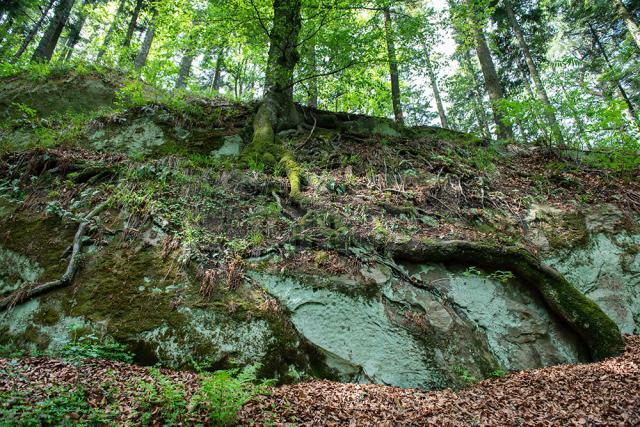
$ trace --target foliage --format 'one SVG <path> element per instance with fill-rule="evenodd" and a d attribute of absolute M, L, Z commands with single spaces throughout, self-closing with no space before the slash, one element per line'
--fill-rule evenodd
<path fill-rule="evenodd" d="M 88 426 L 103 425 L 113 423 L 113 414 L 107 412 L 103 409 L 97 409 L 90 406 L 86 399 L 86 392 L 80 387 L 52 387 L 47 390 L 47 394 L 34 405 L 29 400 L 29 392 L 25 390 L 15 390 L 0 393 L 0 425 L 22 426 L 26 427 L 47 425 L 66 426 Z"/>
<path fill-rule="evenodd" d="M 192 398 L 195 403 L 206 408 L 212 422 L 216 425 L 226 426 L 235 424 L 238 410 L 251 399 L 260 394 L 268 393 L 268 386 L 274 383 L 270 380 L 257 380 L 257 373 L 261 366 L 257 364 L 242 369 L 224 370 L 217 371 L 211 374 L 203 374 L 202 384 L 199 393 Z"/>
<path fill-rule="evenodd" d="M 100 339 L 94 334 L 90 334 L 78 336 L 81 331 L 81 327 L 77 326 L 71 328 L 71 332 L 74 337 L 73 341 L 64 346 L 59 355 L 68 360 L 79 361 L 86 358 L 105 359 L 119 361 L 129 363 L 133 363 L 133 354 L 129 352 L 126 346 L 116 342 L 112 339 Z"/>

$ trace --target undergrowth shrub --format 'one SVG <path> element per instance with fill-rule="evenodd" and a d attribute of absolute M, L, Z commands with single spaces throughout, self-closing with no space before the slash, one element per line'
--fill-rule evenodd
<path fill-rule="evenodd" d="M 93 334 L 82 336 L 65 345 L 61 351 L 61 356 L 67 360 L 78 361 L 86 358 L 105 359 L 129 363 L 133 363 L 133 354 L 128 351 L 126 346 L 111 339 L 100 339 Z"/>
<path fill-rule="evenodd" d="M 45 397 L 35 403 L 30 400 L 30 390 L 14 390 L 0 393 L 0 426 L 22 426 L 26 427 L 37 426 L 83 426 L 114 425 L 113 414 L 104 409 L 94 408 L 87 403 L 85 390 L 80 387 L 69 388 L 59 387 L 52 387 L 46 391 Z"/>
<path fill-rule="evenodd" d="M 208 374 L 204 374 L 199 392 L 193 396 L 192 403 L 206 410 L 210 420 L 214 425 L 221 426 L 235 425 L 237 418 L 237 414 L 243 405 L 253 398 L 261 394 L 267 394 L 269 386 L 274 384 L 274 380 L 257 380 L 257 372 L 261 365 L 257 364 L 242 369 L 222 370 Z"/>

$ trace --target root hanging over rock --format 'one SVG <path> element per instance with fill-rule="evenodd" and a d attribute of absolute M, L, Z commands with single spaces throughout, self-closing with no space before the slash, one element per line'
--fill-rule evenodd
<path fill-rule="evenodd" d="M 418 241 L 414 240 L 407 243 L 389 245 L 385 250 L 395 261 L 424 262 L 460 262 L 466 264 L 511 271 L 524 282 L 538 291 L 552 311 L 564 321 L 582 338 L 589 348 L 592 358 L 596 361 L 620 355 L 624 349 L 624 340 L 616 323 L 591 300 L 582 293 L 555 270 L 543 264 L 532 254 L 523 248 L 513 247 L 503 247 L 486 243 L 480 243 L 465 241 Z"/>
<path fill-rule="evenodd" d="M 0 300 L 0 311 L 10 309 L 19 304 L 26 302 L 35 297 L 50 291 L 56 289 L 69 285 L 72 281 L 77 271 L 81 253 L 82 245 L 82 239 L 84 236 L 86 228 L 92 219 L 105 209 L 109 200 L 107 200 L 98 205 L 81 220 L 73 241 L 71 255 L 65 272 L 60 279 L 45 283 L 25 287 L 17 290 L 11 294 Z"/>

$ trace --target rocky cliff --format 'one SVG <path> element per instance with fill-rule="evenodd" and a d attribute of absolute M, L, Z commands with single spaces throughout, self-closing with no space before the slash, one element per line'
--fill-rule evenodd
<path fill-rule="evenodd" d="M 290 199 L 284 173 L 242 153 L 253 108 L 219 99 L 178 98 L 144 89 L 134 94 L 118 78 L 95 74 L 51 76 L 44 82 L 17 76 L 0 82 L 1 151 L 0 204 L 0 345 L 54 353 L 83 335 L 126 344 L 138 362 L 185 369 L 196 364 L 219 368 L 262 363 L 262 375 L 287 381 L 304 375 L 409 387 L 444 388 L 508 371 L 600 359 L 622 351 L 621 333 L 638 334 L 640 326 L 640 186 L 637 173 L 615 174 L 556 157 L 539 148 L 501 146 L 440 128 L 399 129 L 385 119 L 301 109 L 310 126 L 280 134 L 302 166 L 304 179 L 301 197 Z M 30 296 L 40 285 L 58 280 L 78 260 L 72 280 Z"/>

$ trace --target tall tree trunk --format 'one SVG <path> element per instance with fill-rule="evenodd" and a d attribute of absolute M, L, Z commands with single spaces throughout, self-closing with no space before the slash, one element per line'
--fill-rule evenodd
<path fill-rule="evenodd" d="M 542 101 L 546 108 L 543 112 L 547 122 L 551 129 L 554 138 L 560 146 L 564 146 L 564 140 L 562 132 L 556 116 L 555 109 L 551 103 L 535 62 L 533 60 L 529 47 L 525 39 L 520 25 L 515 15 L 510 1 L 504 1 L 505 6 L 510 24 L 523 54 L 530 74 L 535 86 L 538 97 Z"/>
<path fill-rule="evenodd" d="M 616 8 L 617 12 L 619 16 L 624 22 L 635 43 L 637 48 L 640 49 L 640 29 L 638 25 L 635 21 L 633 17 L 625 5 L 622 0 L 612 0 Z"/>
<path fill-rule="evenodd" d="M 112 37 L 117 28 L 121 17 L 124 11 L 126 4 L 126 0 L 120 0 L 119 5 L 107 32 L 103 44 L 100 48 L 97 57 L 97 61 L 100 61 L 106 52 L 108 46 L 109 46 Z"/>
<path fill-rule="evenodd" d="M 307 103 L 308 107 L 317 108 L 318 104 L 318 77 L 312 77 L 309 81 L 308 95 L 309 95 Z M 315 40 L 310 40 L 308 50 L 309 68 L 311 73 L 317 73 L 317 66 L 316 45 Z"/>
<path fill-rule="evenodd" d="M 69 37 L 66 44 L 66 52 L 63 59 L 65 62 L 70 60 L 74 50 L 81 38 L 81 34 L 85 24 L 88 16 L 87 9 L 90 5 L 94 4 L 96 0 L 85 0 L 81 9 L 79 13 L 78 19 L 76 23 L 70 26 L 70 31 Z"/>
<path fill-rule="evenodd" d="M 264 97 L 254 119 L 252 141 L 245 153 L 246 157 L 272 165 L 279 160 L 286 171 L 291 186 L 290 197 L 296 197 L 300 191 L 300 170 L 291 153 L 286 152 L 275 136 L 278 130 L 295 127 L 299 124 L 299 117 L 293 101 L 294 70 L 299 60 L 298 47 L 298 37 L 302 26 L 301 13 L 301 0 L 273 0 L 273 25 L 269 34 L 270 44 L 265 79 Z"/>
<path fill-rule="evenodd" d="M 26 50 L 42 26 L 47 17 L 48 14 L 56 0 L 49 0 L 49 1 L 43 10 L 41 15 L 37 22 L 34 24 L 29 32 L 18 50 L 14 55 L 14 59 L 19 59 Z"/>
<path fill-rule="evenodd" d="M 515 59 L 516 66 L 522 78 L 528 97 L 532 100 L 536 98 L 536 96 L 532 88 L 530 83 L 529 78 L 525 71 L 524 65 L 523 65 L 519 55 L 515 55 L 514 59 Z M 537 129 L 543 134 L 546 141 L 552 141 L 549 135 L 547 132 L 546 128 L 539 119 L 538 110 L 533 110 L 532 112 L 533 120 Z M 524 129 L 522 125 L 519 128 Z M 524 141 L 525 143 L 528 141 Z"/>
<path fill-rule="evenodd" d="M 192 63 L 194 59 L 194 55 L 189 52 L 185 52 L 182 57 L 179 70 L 178 77 L 176 83 L 176 89 L 185 88 L 187 80 L 190 74 Z"/>
<path fill-rule="evenodd" d="M 143 5 L 143 0 L 136 0 L 136 4 L 129 23 L 123 44 L 124 47 L 129 47 L 131 43 L 134 31 L 137 26 L 137 22 Z"/>
<path fill-rule="evenodd" d="M 212 83 L 212 88 L 218 93 L 222 85 L 222 68 L 224 60 L 224 47 L 220 47 L 218 50 L 215 67 Z"/>
<path fill-rule="evenodd" d="M 62 31 L 64 27 L 67 23 L 72 9 L 75 2 L 75 0 L 60 0 L 60 3 L 56 6 L 54 15 L 32 57 L 32 61 L 43 62 L 50 62 Z"/>
<path fill-rule="evenodd" d="M 471 60 L 471 55 L 469 51 L 465 49 L 463 53 L 464 66 L 471 77 L 473 82 L 473 107 L 479 127 L 485 138 L 489 139 L 491 138 L 491 134 L 482 95 L 483 92 L 478 78 L 476 74 L 476 71 Z"/>
<path fill-rule="evenodd" d="M 489 96 L 497 129 L 497 137 L 500 139 L 513 139 L 513 132 L 511 127 L 505 120 L 499 106 L 500 102 L 504 99 L 504 93 L 499 81 L 495 66 L 481 25 L 473 17 L 470 22 L 477 53 L 485 83 L 485 86 Z"/>
<path fill-rule="evenodd" d="M 425 57 L 425 62 L 432 89 L 436 103 L 437 108 L 441 124 L 442 127 L 446 129 L 450 127 L 449 126 L 442 100 L 434 68 L 430 58 L 430 52 L 428 48 L 426 48 Z"/>
<path fill-rule="evenodd" d="M 516 66 L 520 74 L 528 96 L 532 99 L 534 99 L 535 95 L 531 86 L 528 75 L 526 73 L 521 59 L 519 55 L 515 55 L 514 59 L 515 59 Z"/>
<path fill-rule="evenodd" d="M 396 122 L 403 127 L 404 121 L 401 100 L 398 65 L 395 46 L 393 27 L 391 17 L 390 8 L 387 6 L 383 8 L 385 31 L 385 38 L 387 47 L 389 68 L 390 68 L 390 76 L 391 84 L 393 109 Z"/>
<path fill-rule="evenodd" d="M 151 20 L 147 28 L 144 39 L 139 52 L 135 59 L 134 64 L 136 70 L 140 70 L 146 63 L 151 47 L 153 40 L 155 36 L 155 23 L 157 16 L 157 10 L 154 10 Z"/>
<path fill-rule="evenodd" d="M 636 118 L 635 114 L 635 110 L 633 105 L 619 79 L 616 78 L 614 82 L 617 90 L 624 101 L 627 107 L 627 115 L 629 119 L 639 127 L 640 127 L 640 124 Z M 591 23 L 587 23 L 588 27 L 595 43 L 609 69 L 609 70 L 613 70 L 613 66 L 610 61 L 609 57 L 604 46 L 601 42 L 600 38 L 597 32 Z"/>

